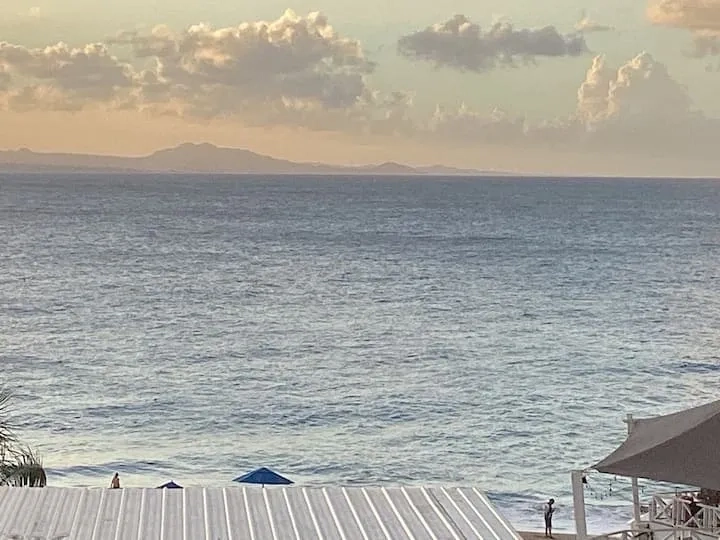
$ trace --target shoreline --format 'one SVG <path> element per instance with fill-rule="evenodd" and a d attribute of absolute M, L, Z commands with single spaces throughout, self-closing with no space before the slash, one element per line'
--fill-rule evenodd
<path fill-rule="evenodd" d="M 517 531 L 524 540 L 547 540 L 543 531 Z M 553 533 L 553 540 L 576 540 L 576 534 L 572 533 L 563 533 L 559 532 L 557 533 Z"/>

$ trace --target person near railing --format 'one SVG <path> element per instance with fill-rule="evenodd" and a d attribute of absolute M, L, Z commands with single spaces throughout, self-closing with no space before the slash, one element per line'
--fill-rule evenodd
<path fill-rule="evenodd" d="M 690 527 L 699 527 L 699 515 L 701 511 L 701 507 L 693 496 L 688 503 L 688 510 L 690 515 L 689 520 L 686 524 Z"/>
<path fill-rule="evenodd" d="M 698 494 L 698 498 L 701 503 L 710 506 L 720 506 L 720 491 L 705 488 L 701 488 Z"/>

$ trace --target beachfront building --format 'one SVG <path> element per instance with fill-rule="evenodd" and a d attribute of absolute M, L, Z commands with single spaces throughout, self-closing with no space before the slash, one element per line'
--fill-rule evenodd
<path fill-rule="evenodd" d="M 613 452 L 591 468 L 597 471 L 632 478 L 633 520 L 628 530 L 603 535 L 600 537 L 650 537 L 654 540 L 716 540 L 720 535 L 720 460 L 717 453 L 720 448 L 720 400 L 672 414 L 643 419 L 634 419 L 628 415 L 628 438 Z M 574 471 L 572 476 L 575 516 L 578 540 L 587 538 L 582 481 L 583 471 Z M 695 487 L 668 493 L 656 493 L 646 502 L 640 500 L 637 478 Z"/>
<path fill-rule="evenodd" d="M 361 540 L 430 539 L 521 540 L 519 535 L 482 492 L 474 488 L 442 487 L 256 487 L 161 489 L 141 488 L 104 489 L 92 488 L 0 488 L 0 538 L 24 539 L 113 540 Z"/>

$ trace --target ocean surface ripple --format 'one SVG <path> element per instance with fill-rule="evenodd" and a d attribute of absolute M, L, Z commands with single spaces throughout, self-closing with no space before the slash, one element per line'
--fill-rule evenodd
<path fill-rule="evenodd" d="M 541 503 L 551 495 L 559 501 L 558 525 L 571 528 L 570 470 L 597 462 L 625 438 L 624 414 L 653 415 L 716 398 L 720 372 L 720 184 L 701 180 L 279 177 L 174 175 L 0 174 L 0 381 L 15 389 L 17 421 L 24 439 L 41 449 L 53 485 L 108 485 L 113 471 L 119 471 L 125 485 L 151 486 L 172 479 L 184 485 L 228 485 L 232 478 L 257 466 L 270 466 L 303 484 L 464 484 L 483 488 L 519 527 L 541 528 Z M 628 481 L 593 474 L 587 491 L 590 528 L 601 531 L 630 520 Z"/>

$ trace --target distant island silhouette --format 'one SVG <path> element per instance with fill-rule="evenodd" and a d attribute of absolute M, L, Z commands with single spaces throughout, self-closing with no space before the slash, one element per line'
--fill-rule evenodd
<path fill-rule="evenodd" d="M 175 147 L 159 150 L 147 156 L 138 157 L 111 156 L 87 154 L 35 152 L 27 149 L 0 151 L 0 171 L 13 172 L 44 172 L 52 170 L 87 172 L 95 171 L 181 173 L 327 174 L 378 175 L 466 175 L 507 174 L 500 171 L 484 171 L 472 169 L 463 169 L 439 165 L 415 167 L 393 162 L 362 166 L 341 166 L 318 163 L 303 163 L 275 158 L 239 148 L 220 147 L 207 143 L 185 143 Z"/>

